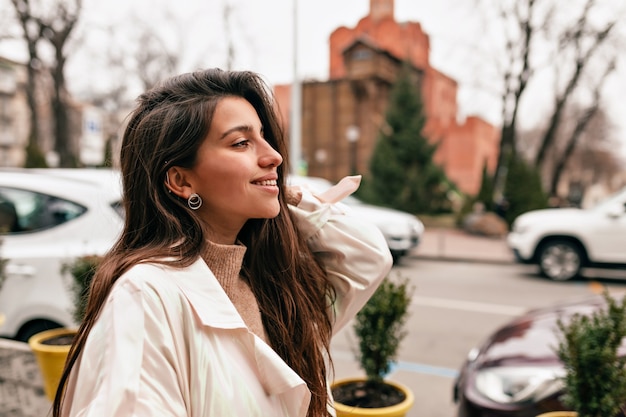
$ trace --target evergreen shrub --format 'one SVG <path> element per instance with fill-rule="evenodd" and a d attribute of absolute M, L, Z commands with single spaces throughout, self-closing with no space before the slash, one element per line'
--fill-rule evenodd
<path fill-rule="evenodd" d="M 626 297 L 618 303 L 605 289 L 604 296 L 607 305 L 590 315 L 575 314 L 569 321 L 559 320 L 560 338 L 557 353 L 566 370 L 565 385 L 564 404 L 578 412 L 578 417 L 616 417 L 626 404 L 626 358 L 619 356 L 619 348 L 626 334 Z"/>

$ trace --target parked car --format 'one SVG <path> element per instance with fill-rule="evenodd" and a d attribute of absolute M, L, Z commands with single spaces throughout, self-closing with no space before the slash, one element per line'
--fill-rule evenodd
<path fill-rule="evenodd" d="M 351 208 L 354 214 L 365 221 L 373 223 L 380 229 L 385 237 L 395 263 L 398 262 L 401 257 L 405 256 L 412 250 L 418 246 L 421 240 L 424 230 L 424 224 L 415 216 L 405 212 L 388 208 L 367 204 L 353 196 L 348 196 L 342 202 Z M 333 186 L 332 182 L 324 178 L 292 175 L 288 179 L 288 183 L 295 185 L 300 185 L 309 187 L 313 191 L 322 192 Z"/>
<path fill-rule="evenodd" d="M 563 208 L 536 210 L 522 214 L 514 222 L 508 237 L 508 243 L 518 262 L 538 265 L 542 274 L 553 280 L 562 281 L 577 277 L 585 267 L 626 269 L 626 188 L 591 209 Z"/>
<path fill-rule="evenodd" d="M 453 398 L 457 406 L 457 417 L 535 417 L 544 412 L 565 410 L 561 397 L 564 385 L 561 378 L 565 375 L 565 371 L 557 355 L 559 332 L 556 321 L 560 318 L 564 319 L 576 313 L 589 315 L 596 309 L 605 306 L 605 301 L 600 295 L 581 300 L 529 311 L 501 327 L 491 334 L 481 346 L 470 351 L 454 383 Z M 626 354 L 626 345 L 622 344 L 621 353 Z"/>
<path fill-rule="evenodd" d="M 123 225 L 123 215 L 120 200 L 120 178 L 117 172 L 109 170 L 83 169 L 72 170 L 56 169 L 0 169 L 0 258 L 8 260 L 5 269 L 7 278 L 0 292 L 0 336 L 25 341 L 32 335 L 46 329 L 76 324 L 71 319 L 72 302 L 68 293 L 69 277 L 62 275 L 62 265 L 79 256 L 103 253 L 111 247 Z"/>

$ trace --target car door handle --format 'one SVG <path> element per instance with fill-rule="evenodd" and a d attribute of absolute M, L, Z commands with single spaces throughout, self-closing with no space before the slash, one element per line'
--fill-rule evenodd
<path fill-rule="evenodd" d="M 6 275 L 11 275 L 27 277 L 31 277 L 35 275 L 36 268 L 30 265 L 8 264 L 5 269 Z"/>

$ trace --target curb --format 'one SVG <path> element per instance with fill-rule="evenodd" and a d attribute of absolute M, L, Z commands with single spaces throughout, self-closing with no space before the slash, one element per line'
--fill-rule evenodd
<path fill-rule="evenodd" d="M 464 263 L 481 263 L 485 264 L 506 265 L 512 265 L 516 263 L 514 260 L 499 259 L 495 259 L 472 257 L 455 256 L 435 255 L 426 255 L 415 254 L 407 256 L 414 259 L 433 261 L 447 262 Z"/>

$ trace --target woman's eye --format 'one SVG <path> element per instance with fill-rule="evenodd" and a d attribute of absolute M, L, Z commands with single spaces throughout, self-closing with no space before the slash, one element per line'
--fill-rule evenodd
<path fill-rule="evenodd" d="M 236 147 L 245 147 L 248 145 L 249 141 L 250 140 L 244 139 L 237 141 L 231 146 Z"/>

